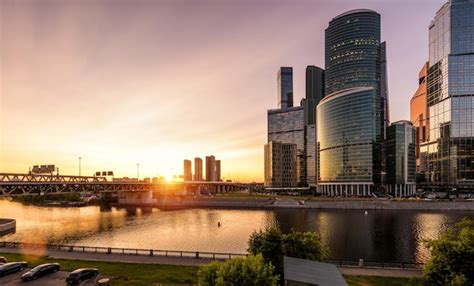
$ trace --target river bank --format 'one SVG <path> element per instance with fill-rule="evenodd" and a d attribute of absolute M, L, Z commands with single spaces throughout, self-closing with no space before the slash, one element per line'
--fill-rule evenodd
<path fill-rule="evenodd" d="M 391 210 L 424 211 L 474 211 L 474 202 L 465 200 L 451 201 L 446 201 L 402 200 L 374 199 L 319 199 L 279 198 L 262 198 L 252 197 L 248 198 L 244 197 L 194 197 L 172 198 L 159 198 L 158 203 L 146 204 L 148 203 L 137 204 L 117 203 L 112 206 L 125 207 L 147 207 L 165 209 L 207 208 L 242 209 L 324 209 L 330 210 L 332 209 L 347 210 Z"/>
<path fill-rule="evenodd" d="M 0 218 L 0 236 L 1 236 L 15 232 L 16 228 L 16 220 L 12 219 L 10 219 Z"/>

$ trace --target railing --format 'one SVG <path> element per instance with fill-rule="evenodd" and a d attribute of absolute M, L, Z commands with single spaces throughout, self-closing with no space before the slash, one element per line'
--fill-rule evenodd
<path fill-rule="evenodd" d="M 168 250 L 145 249 L 121 248 L 85 246 L 54 244 L 42 244 L 15 242 L 8 242 L 4 241 L 0 243 L 0 248 L 45 249 L 59 251 L 82 253 L 106 254 L 131 255 L 141 256 L 160 257 L 189 258 L 197 259 L 220 260 L 224 260 L 239 257 L 245 257 L 249 254 L 237 253 L 226 253 L 210 252 L 190 251 Z M 327 259 L 324 262 L 343 267 L 355 267 L 397 269 L 406 269 L 419 270 L 423 268 L 424 264 L 416 262 L 392 261 L 369 261 L 361 260 L 357 261 L 340 259 Z"/>
<path fill-rule="evenodd" d="M 186 258 L 202 259 L 223 260 L 238 257 L 244 257 L 248 254 L 234 253 L 202 252 L 198 251 L 161 250 L 151 249 L 116 248 L 108 247 L 83 246 L 55 244 L 40 244 L 16 242 L 0 242 L 0 248 L 45 249 L 59 251 L 82 253 L 107 254 L 111 254 L 128 255 L 165 257 Z"/>

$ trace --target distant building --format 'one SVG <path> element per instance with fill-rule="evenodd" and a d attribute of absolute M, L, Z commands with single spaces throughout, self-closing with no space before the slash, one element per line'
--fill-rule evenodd
<path fill-rule="evenodd" d="M 215 163 L 215 171 L 216 181 L 221 181 L 221 160 L 216 160 Z"/>
<path fill-rule="evenodd" d="M 183 169 L 183 180 L 186 181 L 192 181 L 192 162 L 189 160 L 184 160 Z"/>
<path fill-rule="evenodd" d="M 432 185 L 437 185 L 441 188 L 448 189 L 464 185 L 469 190 L 474 186 L 474 70 L 474 0 L 451 0 L 446 3 L 438 10 L 434 19 L 429 27 L 429 64 L 427 80 L 427 99 L 429 111 L 429 142 L 420 145 L 420 154 L 427 154 L 428 164 L 425 172 L 427 181 Z"/>
<path fill-rule="evenodd" d="M 424 63 L 423 67 L 419 73 L 418 80 L 419 85 L 417 90 L 410 101 L 410 120 L 414 127 L 416 131 L 416 171 L 419 173 L 424 173 L 427 168 L 427 155 L 425 152 L 422 156 L 420 153 L 420 148 L 421 144 L 429 141 L 429 111 L 427 103 L 427 83 L 428 63 Z"/>
<path fill-rule="evenodd" d="M 194 159 L 194 181 L 203 181 L 203 162 L 201 158 L 197 157 L 195 158 Z"/>
<path fill-rule="evenodd" d="M 397 197 L 401 197 L 414 194 L 416 190 L 416 159 L 415 154 L 416 134 L 416 130 L 410 121 L 399 121 L 391 124 L 387 129 L 386 152 L 387 161 L 386 164 L 387 171 L 386 176 L 387 191 Z"/>
<path fill-rule="evenodd" d="M 216 181 L 216 173 L 215 156 L 210 155 L 212 156 L 206 156 L 206 172 L 205 177 L 206 175 L 206 181 Z"/>
<path fill-rule="evenodd" d="M 292 108 L 267 110 L 268 129 L 268 142 L 274 141 L 289 144 L 296 144 L 296 154 L 295 167 L 291 168 L 296 170 L 296 179 L 295 183 L 292 187 L 306 185 L 306 163 L 305 140 L 304 107 L 290 107 Z"/>
<path fill-rule="evenodd" d="M 281 67 L 277 74 L 278 104 L 278 108 L 285 109 L 293 106 L 293 71 L 292 67 Z"/>
<path fill-rule="evenodd" d="M 333 196 L 369 195 L 374 191 L 382 190 L 383 152 L 385 135 L 388 119 L 387 103 L 388 101 L 386 75 L 385 44 L 381 42 L 380 14 L 375 11 L 364 9 L 350 11 L 333 18 L 325 32 L 325 96 L 317 106 L 317 143 L 319 158 L 319 172 L 318 189 L 321 193 Z"/>
<path fill-rule="evenodd" d="M 297 154 L 297 145 L 290 143 L 284 143 L 273 141 L 271 141 L 264 145 L 264 173 L 265 181 L 264 183 L 265 187 L 279 188 L 288 187 L 293 187 L 297 185 L 297 172 L 296 168 Z"/>

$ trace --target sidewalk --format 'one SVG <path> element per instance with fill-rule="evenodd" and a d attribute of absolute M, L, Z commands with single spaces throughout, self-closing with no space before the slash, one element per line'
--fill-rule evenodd
<path fill-rule="evenodd" d="M 157 256 L 132 255 L 93 253 L 72 252 L 49 250 L 30 248 L 25 248 L 21 249 L 15 248 L 6 248 L 0 247 L 0 253 L 13 253 L 30 255 L 47 256 L 51 258 L 61 259 L 78 260 L 113 262 L 135 263 L 152 264 L 174 265 L 189 266 L 202 266 L 213 261 L 210 259 L 201 259 L 189 258 Z"/>
<path fill-rule="evenodd" d="M 422 273 L 421 270 L 410 269 L 382 268 L 372 268 L 350 267 L 338 267 L 340 273 L 344 275 L 357 276 L 372 276 L 395 277 L 420 277 Z"/>

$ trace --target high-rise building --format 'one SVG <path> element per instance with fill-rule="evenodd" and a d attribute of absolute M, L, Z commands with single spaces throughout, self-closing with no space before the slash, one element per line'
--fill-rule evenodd
<path fill-rule="evenodd" d="M 206 172 L 205 177 L 206 175 L 206 181 L 216 181 L 216 171 L 215 156 L 211 155 L 212 156 L 206 156 L 205 161 L 206 159 Z"/>
<path fill-rule="evenodd" d="M 315 66 L 307 66 L 306 71 L 306 98 L 302 99 L 301 104 L 304 108 L 305 139 L 306 172 L 306 181 L 309 186 L 316 186 L 317 182 L 317 154 L 316 141 L 317 143 L 316 134 L 316 107 L 324 96 L 325 91 L 324 84 L 324 70 Z"/>
<path fill-rule="evenodd" d="M 281 67 L 278 72 L 277 75 L 278 104 L 278 108 L 285 109 L 293 106 L 293 71 L 292 67 Z"/>
<path fill-rule="evenodd" d="M 183 169 L 183 180 L 186 181 L 192 181 L 192 162 L 189 160 L 184 160 Z"/>
<path fill-rule="evenodd" d="M 290 143 L 284 143 L 273 141 L 271 141 L 264 145 L 264 175 L 265 179 L 264 183 L 265 187 L 281 188 L 288 187 L 294 187 L 297 183 L 297 172 L 296 168 L 297 154 L 297 145 Z"/>
<path fill-rule="evenodd" d="M 203 162 L 201 158 L 197 157 L 195 158 L 194 159 L 194 181 L 203 181 Z"/>
<path fill-rule="evenodd" d="M 297 159 L 296 160 L 296 172 L 297 182 L 293 187 L 300 185 L 306 185 L 306 169 L 305 136 L 304 111 L 304 107 L 290 107 L 292 108 L 267 110 L 268 128 L 268 142 L 273 141 L 280 142 L 286 144 L 295 144 L 297 149 L 296 152 Z"/>
<path fill-rule="evenodd" d="M 381 42 L 380 14 L 371 10 L 361 9 L 347 12 L 333 18 L 325 32 L 325 96 L 317 107 L 317 142 L 319 157 L 319 172 L 318 189 L 325 194 L 332 195 L 369 195 L 372 191 L 381 189 L 381 176 L 383 165 L 383 147 L 388 119 L 387 104 L 388 100 L 386 74 L 385 44 Z"/>
<path fill-rule="evenodd" d="M 221 160 L 216 160 L 215 163 L 215 171 L 216 181 L 221 181 Z"/>
<path fill-rule="evenodd" d="M 426 178 L 431 184 L 446 188 L 464 185 L 474 185 L 474 61 L 474 0 L 451 0 L 442 6 L 436 14 L 434 19 L 429 27 L 429 66 L 427 80 L 427 97 L 429 112 L 429 142 L 421 144 L 420 154 L 427 154 L 428 163 L 426 173 Z"/>
<path fill-rule="evenodd" d="M 413 96 L 410 101 L 410 120 L 416 130 L 416 169 L 417 173 L 424 173 L 427 168 L 427 162 L 426 153 L 421 156 L 420 151 L 420 145 L 428 141 L 429 141 L 429 112 L 427 102 L 427 86 L 426 82 L 428 69 L 428 63 L 425 63 L 419 73 L 418 80 L 419 85 L 417 90 Z"/>
<path fill-rule="evenodd" d="M 388 192 L 392 194 L 396 197 L 401 197 L 411 195 L 415 193 L 416 185 L 416 160 L 415 156 L 416 130 L 410 121 L 398 121 L 393 123 L 387 128 L 386 151 L 386 183 Z"/>

